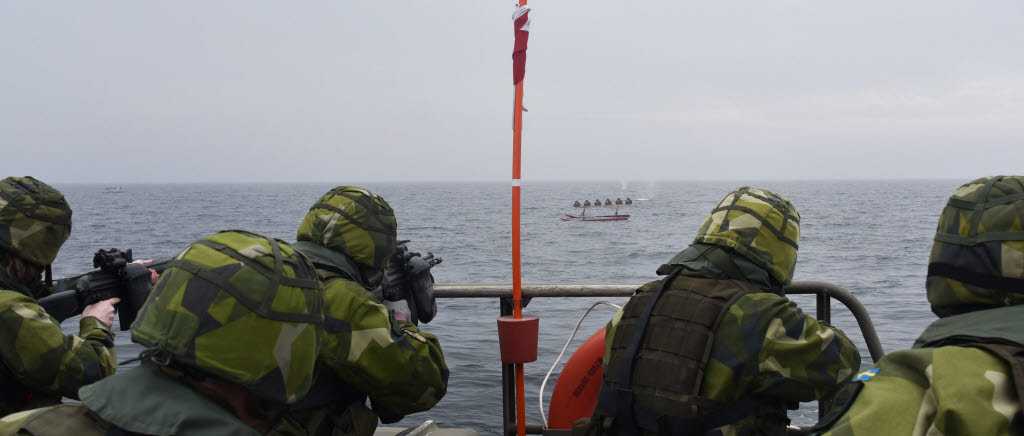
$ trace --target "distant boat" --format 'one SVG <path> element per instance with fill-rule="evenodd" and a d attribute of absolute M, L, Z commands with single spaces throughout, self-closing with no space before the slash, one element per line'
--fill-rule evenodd
<path fill-rule="evenodd" d="M 588 200 L 581 204 L 578 200 L 574 203 L 573 207 L 581 209 L 579 215 L 566 214 L 560 220 L 567 221 L 571 221 L 575 220 L 582 221 L 622 221 L 626 220 L 631 216 L 628 214 L 618 214 L 619 207 L 626 207 L 631 205 L 633 201 L 629 197 L 624 201 L 618 198 L 613 204 L 610 199 L 606 199 L 603 203 L 598 198 L 592 205 Z M 611 215 L 596 215 L 586 216 L 586 209 L 595 207 L 615 207 L 615 212 Z"/>
<path fill-rule="evenodd" d="M 117 187 L 106 187 L 103 192 L 106 193 L 120 193 L 125 192 L 125 188 L 119 186 Z"/>

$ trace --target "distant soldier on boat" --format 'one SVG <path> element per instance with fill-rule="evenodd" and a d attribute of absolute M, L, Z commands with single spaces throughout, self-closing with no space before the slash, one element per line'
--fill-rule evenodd
<path fill-rule="evenodd" d="M 582 208 L 577 214 L 566 214 L 560 219 L 563 221 L 626 221 L 631 216 L 628 214 L 620 214 L 618 209 L 629 205 L 624 203 L 619 198 L 614 204 L 615 208 L 614 213 L 602 215 L 587 215 L 587 208 L 594 207 L 614 206 L 610 199 L 606 199 L 603 205 L 598 198 L 592 206 L 588 199 L 581 205 L 579 201 L 574 202 L 573 207 Z"/>
<path fill-rule="evenodd" d="M 576 422 L 572 433 L 590 435 L 675 434 L 749 434 L 786 435 L 787 410 L 804 402 L 827 398 L 849 380 L 861 364 L 856 346 L 839 330 L 806 315 L 784 296 L 783 286 L 791 282 L 796 262 L 800 217 L 793 205 L 784 197 L 762 189 L 743 187 L 728 194 L 705 220 L 692 244 L 656 271 L 666 278 L 643 285 L 606 327 L 603 382 L 594 416 Z"/>
<path fill-rule="evenodd" d="M 1021 403 L 1024 390 L 1024 265 L 1024 177 L 984 177 L 963 185 L 952 194 L 940 216 L 928 267 L 926 292 L 932 311 L 940 318 L 926 328 L 910 349 L 887 354 L 873 367 L 861 373 L 837 396 L 830 412 L 815 426 L 814 434 L 868 436 L 895 434 L 996 435 L 1020 435 L 1024 424 Z"/>

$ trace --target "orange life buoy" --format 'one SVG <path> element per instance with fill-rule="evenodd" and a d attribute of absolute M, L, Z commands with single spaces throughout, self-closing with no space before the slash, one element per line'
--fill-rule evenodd
<path fill-rule="evenodd" d="M 603 357 L 605 350 L 605 328 L 602 328 L 585 341 L 574 353 L 566 364 L 558 379 L 553 391 L 549 411 L 548 428 L 555 429 L 570 429 L 575 421 L 581 418 L 591 416 L 596 405 L 603 375 Z"/>

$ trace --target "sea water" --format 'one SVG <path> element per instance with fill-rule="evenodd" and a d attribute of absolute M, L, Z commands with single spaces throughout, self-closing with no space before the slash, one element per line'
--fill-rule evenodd
<path fill-rule="evenodd" d="M 690 242 L 703 219 L 724 195 L 738 186 L 753 185 L 787 196 L 801 213 L 801 237 L 795 280 L 829 281 L 851 291 L 867 308 L 886 351 L 909 348 L 916 336 L 935 319 L 927 304 L 924 288 L 927 260 L 940 211 L 949 195 L 966 180 L 868 181 L 768 181 L 746 180 L 701 182 L 617 181 L 603 182 L 525 182 L 522 188 L 522 279 L 524 283 L 641 283 L 657 279 L 654 271 Z M 72 235 L 54 263 L 55 278 L 90 271 L 93 252 L 101 248 L 133 249 L 136 259 L 170 258 L 194 240 L 224 229 L 244 229 L 290 241 L 309 207 L 334 184 L 124 184 L 124 192 L 105 193 L 103 184 L 58 184 L 74 210 Z M 396 210 L 399 239 L 411 239 L 410 248 L 423 253 L 430 251 L 445 260 L 432 271 L 438 283 L 511 283 L 511 189 L 509 183 L 373 183 L 357 184 L 382 194 Z M 502 418 L 500 367 L 496 328 L 499 306 L 494 299 L 439 299 L 437 318 L 420 328 L 439 337 L 451 373 L 448 393 L 433 410 L 409 416 L 400 423 L 411 427 L 430 418 L 443 427 L 471 427 L 485 434 L 500 434 Z M 598 298 L 547 298 L 532 300 L 524 312 L 541 317 L 538 361 L 526 365 L 527 422 L 540 423 L 537 390 L 582 313 Z M 632 215 L 628 221 L 602 222 L 561 221 L 575 200 L 634 199 L 633 205 L 618 211 Z M 840 303 L 832 303 L 833 324 L 843 329 L 860 348 L 864 367 L 872 363 L 855 320 Z M 615 311 L 602 305 L 585 320 L 572 349 L 603 326 Z M 140 351 L 125 332 L 117 332 L 118 357 L 125 361 Z M 816 406 L 812 403 L 789 413 L 797 426 L 816 422 Z M 809 315 L 814 313 L 814 296 L 793 296 Z M 66 332 L 76 333 L 77 323 L 73 318 L 63 324 Z M 555 379 L 547 383 L 545 408 Z M 619 305 L 625 297 L 607 299 Z"/>

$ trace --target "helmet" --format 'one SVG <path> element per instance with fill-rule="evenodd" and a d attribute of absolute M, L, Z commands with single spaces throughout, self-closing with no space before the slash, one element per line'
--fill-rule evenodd
<path fill-rule="evenodd" d="M 375 271 L 380 271 L 384 269 L 395 250 L 397 235 L 397 223 L 392 208 L 383 198 L 374 192 L 351 186 L 340 186 L 334 188 L 319 199 L 311 208 L 298 229 L 297 240 L 311 242 L 344 253 L 356 262 Z"/>
<path fill-rule="evenodd" d="M 31 177 L 18 178 L 8 177 L 0 182 L 0 247 L 36 264 L 47 265 L 53 262 L 60 248 L 70 235 L 71 229 L 71 209 L 61 193 L 50 186 Z"/>
<path fill-rule="evenodd" d="M 195 242 L 175 257 L 161 275 L 131 328 L 132 340 L 169 356 L 174 363 L 245 387 L 258 396 L 280 403 L 293 403 L 305 395 L 311 386 L 322 330 L 324 304 L 314 268 L 308 260 L 284 242 L 241 230 L 221 231 Z"/>
<path fill-rule="evenodd" d="M 784 285 L 791 282 L 796 262 L 799 236 L 799 214 L 787 198 L 769 191 L 751 187 L 741 187 L 728 194 L 715 208 L 702 224 L 693 243 L 705 243 L 732 249 L 752 262 L 769 272 L 772 277 Z"/>
<path fill-rule="evenodd" d="M 928 299 L 935 314 L 942 317 L 983 308 L 1014 305 L 1024 302 L 1024 176 L 997 176 L 978 179 L 962 186 L 954 192 L 940 216 L 930 257 L 926 285 Z"/>

